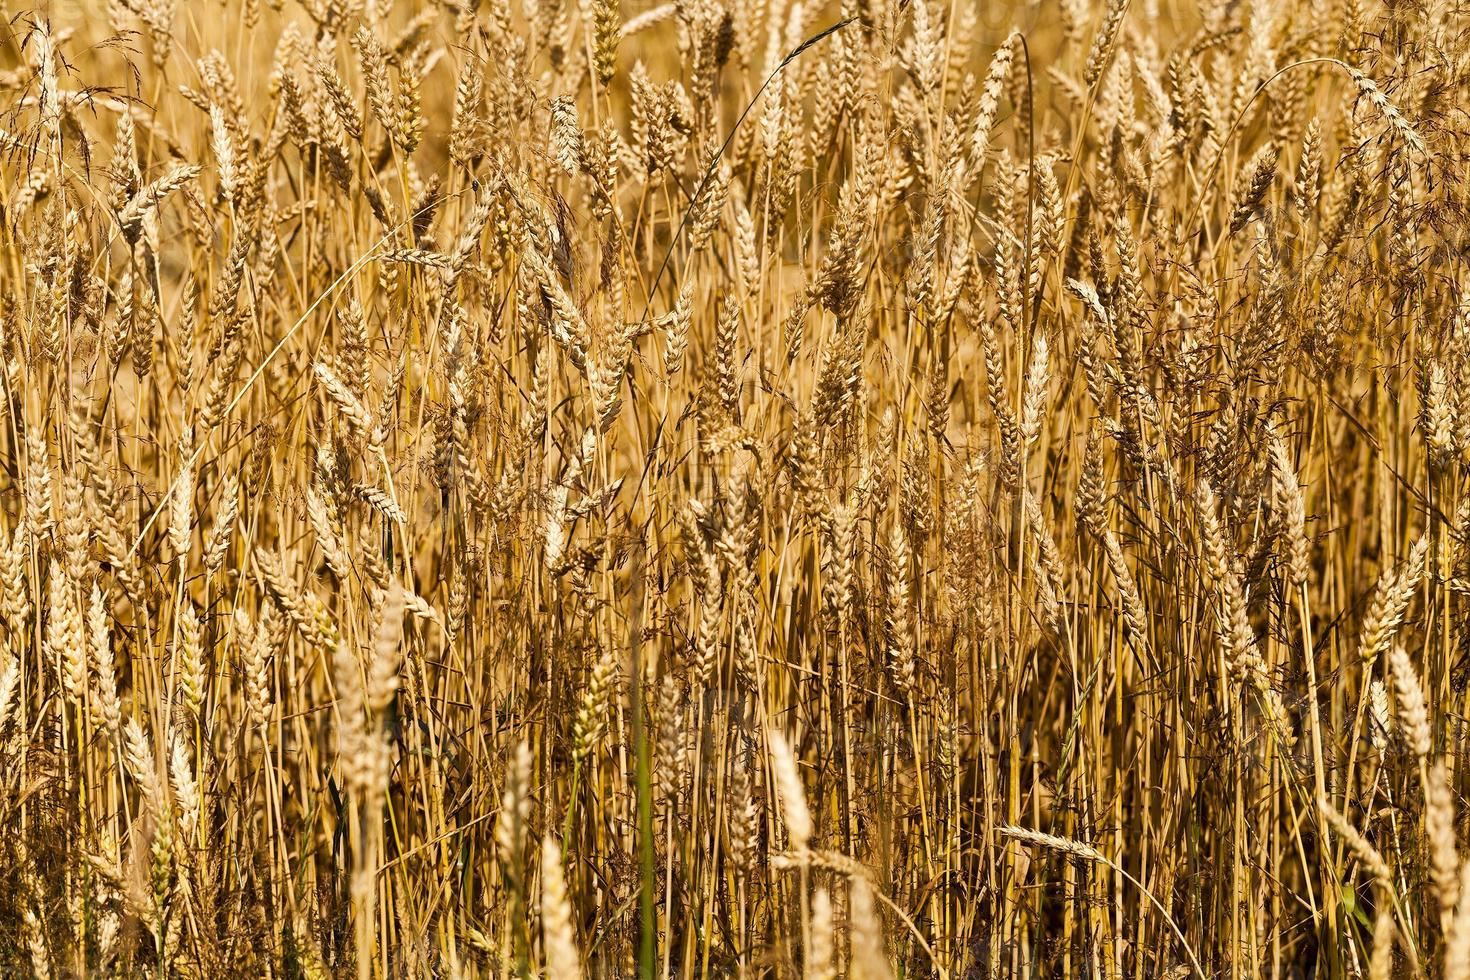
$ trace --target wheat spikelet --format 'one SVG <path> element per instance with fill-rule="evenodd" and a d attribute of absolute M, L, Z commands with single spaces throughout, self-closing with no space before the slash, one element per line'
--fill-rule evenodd
<path fill-rule="evenodd" d="M 118 223 L 126 239 L 130 242 L 136 242 L 142 233 L 144 220 L 160 205 L 161 201 L 171 193 L 191 181 L 203 171 L 198 165 L 179 165 L 163 176 L 139 190 L 118 213 Z"/>
<path fill-rule="evenodd" d="M 1087 57 L 1083 78 L 1084 84 L 1090 88 L 1096 84 L 1106 68 L 1113 53 L 1118 33 L 1129 5 L 1123 0 L 1111 0 L 1104 10 Z"/>
<path fill-rule="evenodd" d="M 25 429 L 26 448 L 25 517 L 31 533 L 39 537 L 48 533 L 52 525 L 51 475 L 48 452 L 43 432 L 38 427 L 30 426 Z"/>
<path fill-rule="evenodd" d="M 179 618 L 179 645 L 176 651 L 178 691 L 183 709 L 199 718 L 206 693 L 205 689 L 207 681 L 201 625 L 192 603 L 186 603 Z"/>
<path fill-rule="evenodd" d="M 1300 587 L 1306 583 L 1310 573 L 1310 546 L 1305 529 L 1305 506 L 1302 492 L 1297 480 L 1295 470 L 1284 442 L 1273 429 L 1268 434 L 1272 465 L 1272 473 L 1277 507 L 1281 512 L 1284 525 L 1283 532 L 1286 549 L 1286 564 L 1292 585 Z"/>
<path fill-rule="evenodd" d="M 121 724 L 121 702 L 119 697 L 108 612 L 102 592 L 94 581 L 91 589 L 87 612 L 87 622 L 89 646 L 97 685 L 97 699 L 101 709 L 103 725 L 114 738 L 119 733 Z"/>
<path fill-rule="evenodd" d="M 813 826 L 810 813 L 807 806 L 797 761 L 783 734 L 773 730 L 768 733 L 772 764 L 772 773 L 793 851 L 800 852 L 805 850 L 813 834 Z"/>
<path fill-rule="evenodd" d="M 20 665 L 18 660 L 7 651 L 4 664 L 0 669 L 0 733 L 4 732 L 6 723 L 15 712 L 17 693 L 20 682 Z"/>
<path fill-rule="evenodd" d="M 971 169 L 977 173 L 983 169 L 992 137 L 991 131 L 995 121 L 1003 91 L 1010 79 L 1016 46 L 1019 41 L 1019 33 L 1011 33 L 994 52 L 982 87 L 980 101 L 973 126 L 969 150 Z"/>
<path fill-rule="evenodd" d="M 73 585 L 64 574 L 59 563 L 54 560 L 50 564 L 49 575 L 48 623 L 46 635 L 46 643 L 54 663 L 60 665 L 65 688 L 74 701 L 81 704 L 88 689 L 88 665 L 80 612 L 78 608 Z"/>
<path fill-rule="evenodd" d="M 574 753 L 578 758 L 585 757 L 594 751 L 607 726 L 607 710 L 614 688 L 618 671 L 617 651 L 610 647 L 601 651 L 594 662 L 592 670 L 579 705 L 573 731 L 574 735 Z"/>
<path fill-rule="evenodd" d="M 518 889 L 521 871 L 521 853 L 524 847 L 529 819 L 531 802 L 529 794 L 531 751 L 529 745 L 523 742 L 516 749 L 507 769 L 505 786 L 501 801 L 501 811 L 496 823 L 495 838 L 501 860 L 514 887 Z"/>
<path fill-rule="evenodd" d="M 1369 664 L 1387 649 L 1405 616 L 1409 605 L 1422 577 L 1429 545 L 1428 536 L 1421 536 L 1414 545 L 1407 560 L 1400 566 L 1385 571 L 1380 577 L 1364 618 L 1359 646 L 1361 658 Z"/>
<path fill-rule="evenodd" d="M 1373 933 L 1373 941 L 1368 973 L 1369 980 L 1388 980 L 1392 975 L 1396 930 L 1394 925 L 1392 906 L 1386 902 L 1379 906 L 1375 913 Z"/>
<path fill-rule="evenodd" d="M 1342 837 L 1347 846 L 1364 865 L 1366 871 L 1376 880 L 1391 888 L 1393 876 L 1386 862 L 1377 849 L 1354 828 L 1345 819 L 1326 798 L 1318 798 L 1318 806 L 1335 833 Z"/>
<path fill-rule="evenodd" d="M 407 520 L 405 512 L 388 492 L 374 486 L 363 484 L 356 484 L 352 489 L 355 495 L 375 510 L 381 513 L 390 521 L 403 522 Z"/>
<path fill-rule="evenodd" d="M 1395 644 L 1391 649 L 1388 664 L 1397 701 L 1397 716 L 1405 742 L 1421 759 L 1427 757 L 1431 748 L 1431 733 L 1427 707 L 1418 674 L 1408 653 L 1402 646 Z"/>
<path fill-rule="evenodd" d="M 270 650 L 269 631 L 266 624 L 262 623 L 258 629 L 251 625 L 248 615 L 238 608 L 235 612 L 234 625 L 236 639 L 242 650 L 242 658 L 245 681 L 247 710 L 253 725 L 259 729 L 266 723 L 270 702 L 270 692 L 268 671 Z"/>
<path fill-rule="evenodd" d="M 1460 862 L 1455 835 L 1455 803 L 1450 790 L 1448 773 L 1443 759 L 1436 759 L 1430 766 L 1424 783 L 1425 799 L 1424 824 L 1430 860 L 1430 869 L 1445 931 L 1449 930 L 1459 898 Z"/>
<path fill-rule="evenodd" d="M 1458 894 L 1460 898 L 1454 913 L 1453 921 L 1445 931 L 1443 955 L 1443 977 L 1464 980 L 1470 976 L 1470 904 L 1466 901 L 1470 892 L 1470 859 L 1460 865 Z"/>
<path fill-rule="evenodd" d="M 24 910 L 23 930 L 26 938 L 31 968 L 37 980 L 50 980 L 52 975 L 50 955 L 47 950 L 44 933 L 39 919 L 28 904 Z"/>
<path fill-rule="evenodd" d="M 180 835 L 187 841 L 194 836 L 199 820 L 201 807 L 200 792 L 188 750 L 181 736 L 177 735 L 173 738 L 169 769 L 174 795 L 178 807 Z"/>
<path fill-rule="evenodd" d="M 360 401 L 341 380 L 333 369 L 321 361 L 312 366 L 316 377 L 356 433 L 365 439 L 372 430 L 372 419 Z"/>
<path fill-rule="evenodd" d="M 1070 854 L 1089 860 L 1100 861 L 1102 857 L 1101 853 L 1091 846 L 1073 839 L 1060 837 L 1010 825 L 997 828 L 1003 836 Z"/>
<path fill-rule="evenodd" d="M 811 901 L 811 926 L 812 942 L 803 966 L 803 980 L 832 980 L 835 976 L 835 955 L 836 939 L 831 894 L 824 888 L 819 887 L 814 891 Z"/>
<path fill-rule="evenodd" d="M 1348 72 L 1361 94 L 1369 100 L 1404 142 L 1421 154 L 1426 153 L 1427 149 L 1422 138 L 1389 100 L 1380 87 L 1359 69 L 1347 66 Z"/>
<path fill-rule="evenodd" d="M 562 869 L 562 850 L 553 837 L 547 836 L 543 842 L 541 857 L 542 890 L 540 907 L 546 955 L 546 977 L 550 980 L 578 980 L 583 975 Z"/>
<path fill-rule="evenodd" d="M 124 739 L 125 759 L 129 773 L 140 788 L 140 795 L 144 803 L 153 814 L 155 819 L 159 819 L 165 805 L 163 786 L 158 774 L 153 749 L 136 719 L 129 718 L 124 727 Z"/>
<path fill-rule="evenodd" d="M 892 975 L 885 947 L 882 921 L 875 906 L 872 887 L 863 876 L 850 878 L 851 924 L 851 950 L 850 971 L 855 980 L 888 980 Z"/>

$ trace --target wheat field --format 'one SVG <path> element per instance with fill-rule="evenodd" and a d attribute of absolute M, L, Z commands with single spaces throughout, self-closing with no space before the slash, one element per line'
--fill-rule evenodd
<path fill-rule="evenodd" d="M 55 0 L 5 11 L 0 54 L 0 975 L 21 977 L 520 978 L 1470 978 L 1470 860 L 1460 854 L 1470 668 L 1470 16 L 1449 0 L 416 0 Z"/>

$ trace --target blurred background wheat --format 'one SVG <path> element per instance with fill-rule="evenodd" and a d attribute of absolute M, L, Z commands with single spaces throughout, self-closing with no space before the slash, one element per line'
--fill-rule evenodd
<path fill-rule="evenodd" d="M 933 0 L 197 0 L 57 1 L 9 11 L 0 35 L 0 974 L 42 977 L 1083 977 L 1470 977 L 1470 868 L 1458 852 L 1470 644 L 1470 290 L 1464 157 L 1470 149 L 1470 11 L 1444 0 L 1045 0 L 998 4 Z"/>

